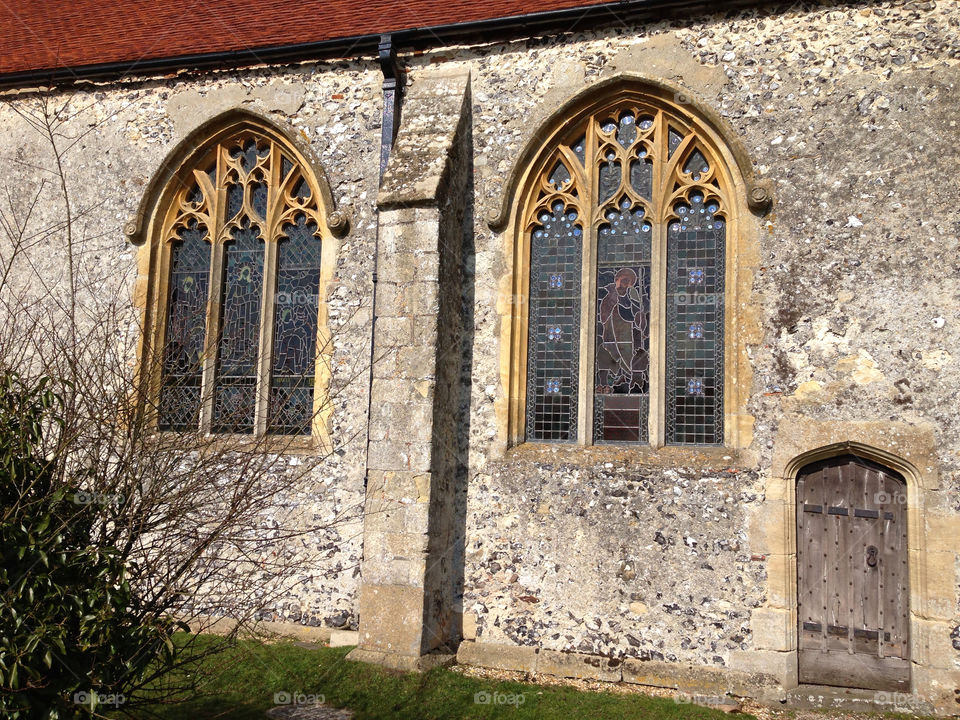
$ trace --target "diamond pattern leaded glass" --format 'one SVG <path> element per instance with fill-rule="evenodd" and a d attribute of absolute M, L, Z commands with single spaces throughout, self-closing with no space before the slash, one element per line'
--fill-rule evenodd
<path fill-rule="evenodd" d="M 576 439 L 577 425 L 580 316 L 580 293 L 582 228 L 576 211 L 557 201 L 551 207 L 542 209 L 531 233 L 530 323 L 529 348 L 527 435 L 531 440 L 550 441 L 571 441 Z"/>
<path fill-rule="evenodd" d="M 320 209 L 305 168 L 282 149 L 279 142 L 244 129 L 204 151 L 195 167 L 187 167 L 169 224 L 164 230 L 169 248 L 169 274 L 162 370 L 159 385 L 158 428 L 166 430 L 195 430 L 244 433 L 310 434 L 312 426 L 320 280 Z M 210 307 L 217 327 L 206 327 Z M 266 253 L 268 244 L 277 246 L 275 252 Z M 271 324 L 261 332 L 263 321 Z M 220 278 L 212 287 L 211 278 Z"/>
<path fill-rule="evenodd" d="M 680 203 L 674 208 L 677 216 L 668 226 L 667 374 L 666 383 L 667 401 L 666 442 L 678 444 L 716 444 L 722 442 L 723 399 L 722 394 L 723 363 L 724 255 L 726 225 L 724 219 L 716 215 L 720 206 L 714 201 L 707 201 L 701 192 L 693 192 L 688 203 Z"/>
<path fill-rule="evenodd" d="M 531 235 L 527 386 L 525 426 L 527 440 L 569 442 L 577 440 L 577 402 L 592 404 L 591 426 L 581 433 L 595 442 L 649 442 L 655 430 L 658 442 L 677 444 L 718 444 L 723 442 L 723 336 L 724 270 L 727 214 L 724 185 L 700 136 L 683 115 L 640 99 L 621 101 L 570 128 L 566 144 L 555 146 L 540 172 L 526 220 Z M 591 386 L 578 388 L 579 366 L 592 352 Z M 580 343 L 580 314 L 594 315 L 585 329 L 590 351 Z M 588 294 L 578 278 L 590 275 L 595 285 Z M 650 398 L 658 396 L 665 401 L 651 406 Z"/>

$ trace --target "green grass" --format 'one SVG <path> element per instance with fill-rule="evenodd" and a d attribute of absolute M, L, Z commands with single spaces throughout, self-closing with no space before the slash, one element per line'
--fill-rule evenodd
<path fill-rule="evenodd" d="M 305 649 L 290 642 L 267 644 L 245 639 L 206 664 L 200 694 L 182 704 L 152 707 L 151 711 L 164 720 L 208 720 L 214 718 L 264 720 L 266 710 L 274 706 L 274 693 L 297 693 L 323 695 L 329 705 L 353 709 L 358 720 L 403 719 L 413 720 L 506 718 L 548 720 L 573 720 L 581 718 L 612 718 L 628 720 L 718 720 L 727 716 L 720 712 L 696 706 L 677 704 L 670 699 L 608 692 L 583 692 L 572 688 L 470 678 L 442 667 L 423 674 L 399 673 L 343 659 L 350 648 Z M 523 699 L 514 704 L 482 704 L 475 702 L 475 694 L 486 692 Z"/>

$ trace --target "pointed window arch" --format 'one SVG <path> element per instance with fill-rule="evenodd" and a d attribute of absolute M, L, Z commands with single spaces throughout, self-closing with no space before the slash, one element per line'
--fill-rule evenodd
<path fill-rule="evenodd" d="M 295 145 L 267 124 L 246 117 L 196 131 L 187 141 L 193 147 L 167 163 L 171 173 L 157 184 L 148 244 L 154 299 L 148 347 L 157 350 L 146 355 L 151 406 L 158 430 L 263 435 L 316 435 L 319 418 L 325 411 L 323 359 L 328 351 L 323 287 L 331 273 L 332 229 L 344 226 L 343 216 L 332 211 L 329 190 L 322 175 L 318 178 Z"/>
<path fill-rule="evenodd" d="M 507 185 L 519 185 L 518 203 L 491 224 L 504 223 L 508 212 L 515 222 L 514 297 L 526 305 L 512 315 L 514 367 L 526 380 L 511 379 L 511 435 L 514 441 L 694 445 L 723 445 L 726 438 L 726 358 L 728 351 L 728 250 L 743 208 L 764 205 L 766 189 L 754 184 L 748 197 L 739 167 L 741 148 L 729 149 L 714 126 L 670 99 L 663 86 L 625 87 L 620 83 L 586 98 L 582 104 L 568 103 L 550 121 L 556 127 L 537 133 L 547 141 L 527 151 Z"/>

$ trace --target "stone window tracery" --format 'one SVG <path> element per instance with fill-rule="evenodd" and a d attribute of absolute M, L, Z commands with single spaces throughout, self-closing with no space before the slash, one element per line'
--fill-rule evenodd
<path fill-rule="evenodd" d="M 525 436 L 528 441 L 615 443 L 650 443 L 653 437 L 664 444 L 722 444 L 724 440 L 724 339 L 725 245 L 731 205 L 728 188 L 712 149 L 691 123 L 662 105 L 634 99 L 611 103 L 555 137 L 526 203 L 520 229 L 529 236 L 529 298 L 527 327 Z"/>
<path fill-rule="evenodd" d="M 266 132 L 247 127 L 224 135 L 196 154 L 174 176 L 167 206 L 160 217 L 158 312 L 156 335 L 160 367 L 153 380 L 157 428 L 163 430 L 264 435 L 311 435 L 320 399 L 316 392 L 324 214 L 317 180 L 291 147 Z"/>

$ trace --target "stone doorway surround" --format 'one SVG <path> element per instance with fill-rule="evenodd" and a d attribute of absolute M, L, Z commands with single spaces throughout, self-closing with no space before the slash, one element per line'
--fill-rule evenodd
<path fill-rule="evenodd" d="M 752 612 L 753 649 L 732 654 L 730 667 L 741 670 L 761 670 L 779 677 L 786 692 L 797 687 L 797 605 L 796 484 L 798 471 L 810 462 L 849 453 L 898 470 L 907 481 L 907 510 L 910 587 L 910 654 L 913 664 L 911 695 L 943 712 L 955 711 L 955 693 L 960 677 L 953 665 L 956 652 L 949 641 L 957 604 L 957 555 L 960 550 L 960 517 L 950 513 L 948 498 L 940 491 L 934 429 L 931 425 L 884 421 L 848 421 L 816 420 L 799 415 L 787 415 L 779 425 L 769 474 L 765 484 L 765 499 L 750 518 L 749 534 L 752 553 L 765 555 L 768 570 L 766 604 Z"/>

